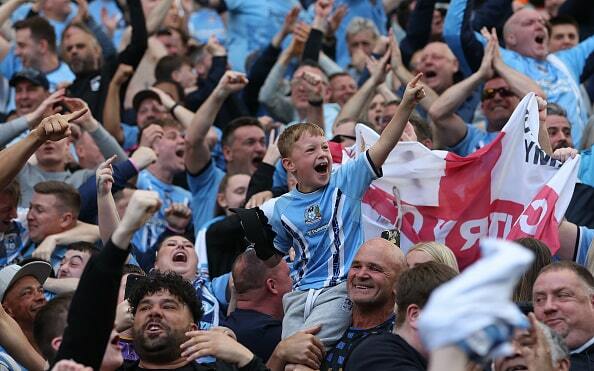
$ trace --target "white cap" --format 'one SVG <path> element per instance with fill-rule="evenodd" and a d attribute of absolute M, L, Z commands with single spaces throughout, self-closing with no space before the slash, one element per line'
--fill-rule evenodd
<path fill-rule="evenodd" d="M 27 276 L 33 276 L 42 284 L 44 283 L 51 273 L 52 268 L 49 263 L 41 261 L 33 261 L 21 266 L 14 264 L 7 266 L 0 270 L 0 302 L 2 302 L 5 294 L 12 285 L 21 278 Z"/>

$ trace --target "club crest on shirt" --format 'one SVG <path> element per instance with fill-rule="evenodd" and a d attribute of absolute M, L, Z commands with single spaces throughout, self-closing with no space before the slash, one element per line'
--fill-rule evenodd
<path fill-rule="evenodd" d="M 308 224 L 313 224 L 321 220 L 322 214 L 321 216 L 320 208 L 318 204 L 316 204 L 309 206 L 305 211 L 305 223 Z"/>

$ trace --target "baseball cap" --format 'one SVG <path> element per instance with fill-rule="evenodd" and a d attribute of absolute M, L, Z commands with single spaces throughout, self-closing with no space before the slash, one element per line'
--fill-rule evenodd
<path fill-rule="evenodd" d="M 26 80 L 36 85 L 41 86 L 45 89 L 49 91 L 49 82 L 46 76 L 43 72 L 33 68 L 25 68 L 13 74 L 13 75 L 9 82 L 10 86 L 15 87 L 19 81 Z"/>
<path fill-rule="evenodd" d="M 41 261 L 33 261 L 21 266 L 14 264 L 7 266 L 0 270 L 0 302 L 3 301 L 5 294 L 12 285 L 21 278 L 29 275 L 33 276 L 42 284 L 44 283 L 51 273 L 52 268 L 49 263 Z"/>
<path fill-rule="evenodd" d="M 133 107 L 135 111 L 139 111 L 138 110 L 140 106 L 143 101 L 150 98 L 156 100 L 160 103 L 162 102 L 161 101 L 158 94 L 151 90 L 147 89 L 140 91 L 134 95 L 133 100 Z"/>

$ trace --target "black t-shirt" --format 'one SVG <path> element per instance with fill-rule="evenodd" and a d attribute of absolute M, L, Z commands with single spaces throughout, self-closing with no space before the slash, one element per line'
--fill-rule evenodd
<path fill-rule="evenodd" d="M 320 369 L 326 371 L 339 371 L 344 369 L 344 362 L 350 352 L 363 341 L 363 339 L 372 334 L 383 333 L 387 333 L 391 332 L 395 321 L 395 317 L 393 314 L 388 320 L 372 328 L 367 329 L 363 329 L 351 327 L 345 331 L 345 332 L 334 348 L 326 353 L 325 357 Z"/>
<path fill-rule="evenodd" d="M 398 371 L 425 371 L 427 368 L 427 363 L 423 356 L 413 348 L 402 338 L 396 334 L 388 333 L 370 335 L 360 342 L 352 351 L 349 356 L 345 361 L 345 371 L 366 371 L 375 370 Z"/>
<path fill-rule="evenodd" d="M 281 339 L 282 325 L 282 321 L 274 318 L 266 314 L 252 310 L 242 309 L 235 309 L 221 325 L 229 328 L 235 332 L 238 342 L 245 346 L 256 355 L 263 360 L 268 360 L 270 356 Z"/>

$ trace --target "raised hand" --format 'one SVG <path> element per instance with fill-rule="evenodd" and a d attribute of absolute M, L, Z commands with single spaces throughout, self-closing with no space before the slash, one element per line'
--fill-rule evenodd
<path fill-rule="evenodd" d="M 153 191 L 137 190 L 132 195 L 125 213 L 118 228 L 122 227 L 127 231 L 135 231 L 147 222 L 151 218 L 153 214 L 159 210 L 161 203 L 158 193 Z"/>
<path fill-rule="evenodd" d="M 105 196 L 111 193 L 112 186 L 114 182 L 113 176 L 113 172 L 112 163 L 118 156 L 114 155 L 99 165 L 96 171 L 96 185 L 98 196 Z"/>
<path fill-rule="evenodd" d="M 226 97 L 231 94 L 239 91 L 243 89 L 247 84 L 249 82 L 245 74 L 239 72 L 233 71 L 226 71 L 222 78 L 220 80 L 215 90 L 221 97 Z"/>
<path fill-rule="evenodd" d="M 408 83 L 404 93 L 403 98 L 401 104 L 406 105 L 415 105 L 421 100 L 425 97 L 425 93 L 422 82 L 421 84 L 419 80 L 423 77 L 423 73 L 419 73 Z"/>
<path fill-rule="evenodd" d="M 293 32 L 293 30 L 297 21 L 301 8 L 298 6 L 294 6 L 286 15 L 281 29 L 282 29 L 283 33 L 286 34 Z"/>
<path fill-rule="evenodd" d="M 85 109 L 87 111 L 78 118 L 70 120 L 71 123 L 78 125 L 83 129 L 89 132 L 96 130 L 99 124 L 93 117 L 91 112 L 86 102 L 79 98 L 64 97 L 63 101 L 67 108 L 72 112 Z"/>
<path fill-rule="evenodd" d="M 125 64 L 119 64 L 117 69 L 111 81 L 111 82 L 117 86 L 121 86 L 132 77 L 134 71 L 132 66 Z"/>
<path fill-rule="evenodd" d="M 207 43 L 206 48 L 209 53 L 213 56 L 223 56 L 227 55 L 227 52 L 225 48 L 218 40 L 215 35 L 211 35 Z"/>
<path fill-rule="evenodd" d="M 395 74 L 397 70 L 404 67 L 402 59 L 401 51 L 397 40 L 393 33 L 393 29 L 390 29 L 389 33 L 390 51 L 391 55 L 390 56 L 390 64 L 392 69 Z"/>
<path fill-rule="evenodd" d="M 388 62 L 391 56 L 391 51 L 389 48 L 379 60 L 372 57 L 368 57 L 367 62 L 367 68 L 370 74 L 370 78 L 374 81 L 376 85 L 378 85 L 385 81 L 385 78 L 388 71 Z"/>
<path fill-rule="evenodd" d="M 486 37 L 488 40 L 487 46 L 485 48 L 483 58 L 480 66 L 478 72 L 483 80 L 487 80 L 492 78 L 494 74 L 494 65 L 493 67 L 495 52 L 495 48 L 499 48 L 496 42 L 487 31 L 484 26 L 481 31 L 487 35 Z"/>
<path fill-rule="evenodd" d="M 295 26 L 293 32 L 293 39 L 288 49 L 288 50 L 292 56 L 297 57 L 301 56 L 306 40 L 308 39 L 311 28 L 309 25 L 303 22 L 298 22 Z"/>
<path fill-rule="evenodd" d="M 112 15 L 114 16 L 109 16 L 109 12 L 106 8 L 102 8 L 101 11 L 101 21 L 102 23 L 105 27 L 109 36 L 113 36 L 119 20 L 119 16 L 116 14 Z"/>
<path fill-rule="evenodd" d="M 160 89 L 155 87 L 151 87 L 150 89 L 158 95 L 160 100 L 162 104 L 167 110 L 171 110 L 171 109 L 176 103 L 171 96 Z"/>
<path fill-rule="evenodd" d="M 164 136 L 164 132 L 161 126 L 155 124 L 151 124 L 142 131 L 141 138 L 138 146 L 152 148 L 153 145 Z"/>
<path fill-rule="evenodd" d="M 32 131 L 39 141 L 44 141 L 48 140 L 53 141 L 58 141 L 68 137 L 71 133 L 69 122 L 79 119 L 88 112 L 88 108 L 85 108 L 66 115 L 56 114 L 50 116 L 43 119 L 39 126 Z"/>
<path fill-rule="evenodd" d="M 188 206 L 182 203 L 172 203 L 165 211 L 165 217 L 169 227 L 175 231 L 179 231 L 184 232 L 191 220 L 192 211 Z"/>
<path fill-rule="evenodd" d="M 41 121 L 44 117 L 49 116 L 56 113 L 60 113 L 62 106 L 55 106 L 62 101 L 65 95 L 65 89 L 58 89 L 48 97 L 31 113 L 26 115 L 29 124 L 29 128 L 35 128 Z"/>
<path fill-rule="evenodd" d="M 330 14 L 332 10 L 334 2 L 334 0 L 317 0 L 315 4 L 314 10 L 315 12 L 315 16 L 325 20 Z"/>
<path fill-rule="evenodd" d="M 74 0 L 77 4 L 78 8 L 77 14 L 75 16 L 72 20 L 73 23 L 80 22 L 80 23 L 84 23 L 89 19 L 88 2 L 85 0 Z"/>
<path fill-rule="evenodd" d="M 156 153 L 150 148 L 145 146 L 139 146 L 136 150 L 132 155 L 130 159 L 134 164 L 139 171 L 144 169 L 156 161 L 157 157 Z"/>
<path fill-rule="evenodd" d="M 334 34 L 338 28 L 344 17 L 348 11 L 348 5 L 344 4 L 338 7 L 335 12 L 331 15 L 330 16 L 328 20 L 328 30 L 327 30 L 329 35 L 334 35 Z"/>

